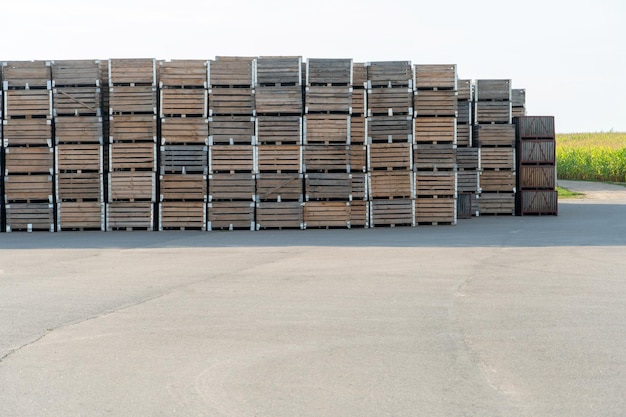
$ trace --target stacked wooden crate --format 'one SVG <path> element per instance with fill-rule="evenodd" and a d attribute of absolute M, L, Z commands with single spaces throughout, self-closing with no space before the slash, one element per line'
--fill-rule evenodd
<path fill-rule="evenodd" d="M 103 153 L 103 141 L 100 80 L 100 62 L 92 60 L 52 61 L 53 106 L 55 118 L 56 195 L 57 205 L 57 230 L 104 230 L 105 224 Z"/>
<path fill-rule="evenodd" d="M 6 231 L 21 230 L 55 230 L 54 167 L 54 149 L 52 139 L 52 98 L 50 62 L 38 61 L 4 62 L 2 67 L 4 108 L 3 117 L 4 183 L 5 223 Z"/>
<path fill-rule="evenodd" d="M 208 170 L 208 83 L 207 62 L 202 60 L 173 60 L 159 62 L 159 106 L 161 134 L 159 160 L 159 230 L 206 230 L 207 175 Z"/>
<path fill-rule="evenodd" d="M 367 117 L 368 183 L 371 202 L 370 209 L 370 227 L 387 226 L 414 225 L 415 221 L 413 161 L 412 157 L 413 135 L 413 76 L 411 63 L 406 61 L 389 61 L 385 62 L 372 62 L 367 65 L 368 74 Z"/>
<path fill-rule="evenodd" d="M 473 85 L 471 80 L 467 79 L 458 79 L 457 122 L 457 218 L 469 218 L 478 212 L 477 201 L 476 197 L 479 191 L 478 180 L 478 150 L 473 140 Z"/>
<path fill-rule="evenodd" d="M 513 215 L 515 210 L 515 190 L 516 182 L 515 159 L 515 128 L 512 123 L 511 112 L 511 85 L 510 80 L 501 80 L 484 79 L 475 81 L 475 103 L 474 134 L 479 150 L 479 180 L 480 194 L 477 199 L 480 215 Z"/>
<path fill-rule="evenodd" d="M 556 162 L 555 155 L 556 147 L 554 121 L 554 116 L 520 116 L 515 118 L 517 150 L 517 169 L 518 177 L 516 214 L 521 215 L 558 215 L 558 194 L 556 190 Z"/>
<path fill-rule="evenodd" d="M 303 215 L 302 131 L 302 61 L 300 57 L 260 57 L 257 61 L 257 89 L 256 100 L 258 155 L 258 174 L 256 180 L 257 195 L 256 212 L 257 229 L 278 228 L 304 228 Z"/>
<path fill-rule="evenodd" d="M 210 115 L 209 124 L 209 196 L 207 229 L 212 230 L 255 229 L 255 177 L 257 170 L 256 121 L 255 114 L 256 58 L 236 57 L 219 57 L 209 63 L 209 78 L 210 88 L 209 111 Z"/>
<path fill-rule="evenodd" d="M 526 115 L 525 96 L 525 89 L 512 89 L 512 116 L 513 118 L 517 117 L 521 117 Z"/>
<path fill-rule="evenodd" d="M 366 153 L 364 143 L 350 145 L 350 113 L 352 105 L 352 59 L 308 59 L 306 69 L 306 86 L 303 147 L 303 165 L 305 198 L 304 209 L 304 228 L 366 226 Z"/>
<path fill-rule="evenodd" d="M 415 224 L 456 224 L 456 210 L 457 187 L 456 166 L 456 151 L 457 81 L 456 65 L 415 65 L 415 87 L 414 102 L 416 127 L 432 126 L 442 124 L 452 128 L 452 134 L 445 140 L 439 138 L 432 140 L 422 131 L 416 133 L 413 148 L 413 167 L 415 175 Z"/>
<path fill-rule="evenodd" d="M 156 59 L 110 59 L 109 64 L 109 129 L 108 182 L 106 216 L 107 230 L 154 230 L 154 206 L 156 202 L 157 144 L 157 94 Z"/>

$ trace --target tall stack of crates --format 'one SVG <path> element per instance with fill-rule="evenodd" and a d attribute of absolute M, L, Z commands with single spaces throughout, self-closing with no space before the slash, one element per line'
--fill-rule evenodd
<path fill-rule="evenodd" d="M 367 95 L 367 63 L 353 63 L 352 68 L 352 98 L 350 124 L 350 146 L 353 153 L 364 153 L 367 159 Z M 351 227 L 369 227 L 370 215 L 369 176 L 367 173 L 367 161 L 366 159 L 365 164 L 365 173 L 364 177 L 365 185 L 365 194 L 363 200 L 354 193 L 350 209 L 350 223 Z M 354 166 L 351 170 L 355 171 Z"/>
<path fill-rule="evenodd" d="M 473 85 L 471 80 L 467 79 L 459 79 L 457 85 L 458 85 L 457 108 L 457 156 L 457 218 L 469 218 L 478 212 L 477 202 L 476 197 L 479 191 L 478 180 L 478 149 L 475 145 L 472 135 L 473 131 Z"/>
<path fill-rule="evenodd" d="M 51 67 L 52 73 L 56 170 L 57 230 L 104 230 L 105 225 L 103 145 L 100 74 L 100 62 L 92 60 L 72 60 L 68 61 L 53 61 Z"/>
<path fill-rule="evenodd" d="M 278 228 L 304 228 L 303 209 L 302 138 L 303 133 L 302 102 L 302 59 L 298 57 L 260 57 L 257 61 L 257 93 L 256 98 L 258 157 L 258 172 L 256 180 L 256 215 L 257 229 Z"/>
<path fill-rule="evenodd" d="M 370 227 L 387 226 L 414 225 L 415 221 L 413 161 L 412 157 L 413 135 L 413 74 L 411 63 L 407 61 L 388 61 L 368 63 L 367 130 L 369 193 L 371 199 L 370 220 Z"/>
<path fill-rule="evenodd" d="M 525 95 L 525 89 L 512 89 L 512 118 L 526 116 Z"/>
<path fill-rule="evenodd" d="M 556 160 L 555 155 L 556 147 L 554 121 L 554 116 L 520 116 L 515 118 L 517 149 L 517 170 L 518 174 L 516 214 L 521 215 L 558 215 L 558 194 L 556 190 Z"/>
<path fill-rule="evenodd" d="M 238 57 L 219 57 L 209 63 L 209 145 L 209 177 L 208 230 L 255 229 L 255 178 L 257 169 L 256 122 L 255 99 L 256 77 L 256 58 Z"/>
<path fill-rule="evenodd" d="M 52 98 L 50 62 L 42 61 L 16 61 L 3 63 L 2 71 L 4 108 L 3 115 L 4 192 L 6 224 L 6 231 L 21 230 L 55 230 L 54 167 L 54 148 L 52 138 Z"/>
<path fill-rule="evenodd" d="M 475 95 L 474 134 L 479 150 L 479 180 L 480 194 L 477 199 L 480 215 L 512 215 L 515 211 L 515 192 L 516 182 L 515 159 L 515 128 L 512 123 L 511 112 L 511 80 L 489 80 L 485 79 L 475 81 Z"/>
<path fill-rule="evenodd" d="M 156 202 L 157 144 L 157 76 L 156 59 L 110 59 L 109 64 L 109 137 L 107 208 L 106 210 L 107 230 L 154 230 L 154 211 Z"/>
<path fill-rule="evenodd" d="M 457 76 L 456 65 L 415 65 L 415 88 L 414 103 L 416 123 L 421 129 L 425 126 L 444 125 L 452 128 L 452 134 L 445 140 L 439 137 L 432 141 L 423 131 L 415 135 L 416 141 L 413 147 L 413 168 L 415 175 L 415 224 L 456 224 L 456 210 L 457 187 L 456 158 Z"/>

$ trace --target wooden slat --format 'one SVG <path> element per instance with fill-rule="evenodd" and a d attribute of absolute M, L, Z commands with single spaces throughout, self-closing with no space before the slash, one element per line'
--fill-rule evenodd
<path fill-rule="evenodd" d="M 447 143 L 452 144 L 456 143 L 456 118 L 452 117 L 419 117 L 415 119 L 415 143 L 429 143 L 434 144 Z"/>
<path fill-rule="evenodd" d="M 352 59 L 321 59 L 311 58 L 307 60 L 307 85 L 324 84 L 332 84 L 351 85 L 352 81 Z"/>
<path fill-rule="evenodd" d="M 410 199 L 394 199 L 392 200 L 375 200 L 371 202 L 371 227 L 388 226 L 409 226 L 414 225 L 415 218 L 414 211 L 414 200 Z"/>
<path fill-rule="evenodd" d="M 256 212 L 256 216 L 257 228 L 261 229 L 280 228 L 294 228 L 299 229 L 303 227 L 303 210 L 302 203 L 297 202 L 261 202 L 257 203 Z"/>
<path fill-rule="evenodd" d="M 344 145 L 307 145 L 303 147 L 303 172 L 320 172 L 339 171 L 350 172 L 350 146 Z"/>
<path fill-rule="evenodd" d="M 479 146 L 498 146 L 513 147 L 515 143 L 515 129 L 514 125 L 506 124 L 495 124 L 491 125 L 480 125 L 474 126 L 474 138 L 477 142 Z"/>
<path fill-rule="evenodd" d="M 413 90 L 410 88 L 368 88 L 367 101 L 368 115 L 402 115 L 413 114 Z"/>
<path fill-rule="evenodd" d="M 555 131 L 554 116 L 526 116 L 519 118 L 517 124 L 520 138 L 537 138 L 554 139 L 555 135 Z"/>
<path fill-rule="evenodd" d="M 161 173 L 185 173 L 208 174 L 208 147 L 200 145 L 166 145 L 161 147 L 160 152 L 160 167 Z"/>
<path fill-rule="evenodd" d="M 53 202 L 53 178 L 49 175 L 13 175 L 4 177 L 4 184 L 5 200 L 7 203 L 16 202 Z"/>
<path fill-rule="evenodd" d="M 304 224 L 304 228 L 335 227 L 350 227 L 350 203 L 346 202 L 331 202 L 325 201 L 323 202 L 308 202 L 304 204 L 303 212 Z"/>
<path fill-rule="evenodd" d="M 412 162 L 412 151 L 410 143 L 374 143 L 369 145 L 368 166 L 370 170 L 391 170 L 395 169 L 410 170 Z"/>
<path fill-rule="evenodd" d="M 206 117 L 208 113 L 208 96 L 206 90 L 202 89 L 164 88 L 160 90 L 160 109 L 161 117 L 176 115 L 189 116 Z"/>
<path fill-rule="evenodd" d="M 472 81 L 468 79 L 460 79 L 457 81 L 458 99 L 460 100 L 469 101 L 473 101 L 473 90 Z"/>
<path fill-rule="evenodd" d="M 142 84 L 156 86 L 156 59 L 142 59 L 109 59 L 109 78 L 110 85 L 127 84 Z"/>
<path fill-rule="evenodd" d="M 163 87 L 186 87 L 207 88 L 208 84 L 207 61 L 203 60 L 171 60 L 167 61 L 159 61 L 159 72 L 158 76 L 159 80 L 159 85 Z"/>
<path fill-rule="evenodd" d="M 412 116 L 375 116 L 366 118 L 367 126 L 367 137 L 369 143 L 378 143 L 407 142 L 413 142 L 413 120 Z"/>
<path fill-rule="evenodd" d="M 415 220 L 416 224 L 439 224 L 443 223 L 450 224 L 456 224 L 456 199 L 452 197 L 447 197 L 445 198 L 419 198 L 415 200 Z"/>
<path fill-rule="evenodd" d="M 430 144 L 415 144 L 414 147 L 413 166 L 416 171 L 421 170 L 453 170 L 456 165 L 456 146 L 451 144 L 438 144 L 434 145 Z"/>
<path fill-rule="evenodd" d="M 209 92 L 209 109 L 210 115 L 246 115 L 251 116 L 256 113 L 256 99 L 255 90 L 250 88 L 219 88 L 213 87 Z"/>
<path fill-rule="evenodd" d="M 273 173 L 263 173 L 256 176 L 256 184 L 257 200 L 262 201 L 303 201 L 303 178 L 302 174 L 292 173 L 283 173 L 279 174 Z"/>
<path fill-rule="evenodd" d="M 160 177 L 160 201 L 207 201 L 207 176 L 200 174 L 165 174 Z"/>
<path fill-rule="evenodd" d="M 287 145 L 302 144 L 302 118 L 299 116 L 259 116 L 257 119 L 257 140 L 260 145 L 278 144 Z"/>
<path fill-rule="evenodd" d="M 556 142 L 553 140 L 520 140 L 520 151 L 518 155 L 518 160 L 523 164 L 527 163 L 544 164 L 554 164 L 555 160 Z"/>
<path fill-rule="evenodd" d="M 366 180 L 368 176 L 364 173 L 356 173 L 352 174 L 346 173 L 311 173 L 306 175 L 305 180 L 305 198 L 307 201 L 314 200 L 339 200 L 343 201 L 362 200 L 366 198 L 367 194 L 367 185 Z"/>
<path fill-rule="evenodd" d="M 54 160 L 53 148 L 45 147 L 14 147 L 5 149 L 5 175 L 14 174 L 53 174 Z"/>
<path fill-rule="evenodd" d="M 61 144 L 56 146 L 56 172 L 70 171 L 87 172 L 92 172 L 103 173 L 103 149 L 101 145 L 97 144 Z"/>
<path fill-rule="evenodd" d="M 101 86 L 100 79 L 100 61 L 96 60 L 56 60 L 51 62 L 51 74 L 53 85 L 57 87 L 68 86 L 84 86 L 97 87 Z"/>
<path fill-rule="evenodd" d="M 58 228 L 60 231 L 73 230 L 96 230 L 105 231 L 105 213 L 104 204 L 100 202 L 62 202 L 58 204 L 58 210 L 59 214 L 58 219 Z"/>
<path fill-rule="evenodd" d="M 5 147 L 22 146 L 52 146 L 52 125 L 51 120 L 45 119 L 11 119 L 3 121 L 3 135 Z"/>
<path fill-rule="evenodd" d="M 477 198 L 480 215 L 513 215 L 515 210 L 515 195 L 512 193 L 482 193 Z"/>
<path fill-rule="evenodd" d="M 351 116 L 350 121 L 350 142 L 352 145 L 359 144 L 364 144 L 367 142 L 366 129 L 366 118 L 357 116 Z"/>
<path fill-rule="evenodd" d="M 300 172 L 302 167 L 301 162 L 301 147 L 297 145 L 258 145 L 258 172 Z"/>
<path fill-rule="evenodd" d="M 132 172 L 128 171 L 121 171 L 115 172 L 109 174 L 109 195 L 110 201 L 148 201 L 155 202 L 156 192 L 155 172 L 136 171 Z"/>
<path fill-rule="evenodd" d="M 511 101 L 511 80 L 503 79 L 480 79 L 476 80 L 474 93 L 476 101 L 491 100 L 496 100 Z"/>
<path fill-rule="evenodd" d="M 74 202 L 89 201 L 102 203 L 104 200 L 104 191 L 103 174 L 91 172 L 87 173 L 69 172 L 62 172 L 57 175 L 57 187 L 56 192 L 58 201 Z"/>
<path fill-rule="evenodd" d="M 374 171 L 369 174 L 369 178 L 370 194 L 371 198 L 411 198 L 413 195 L 413 184 L 412 173 L 409 171 Z"/>
<path fill-rule="evenodd" d="M 516 178 L 516 173 L 513 171 L 484 171 L 480 173 L 479 182 L 480 187 L 483 192 L 512 192 L 515 190 Z"/>
<path fill-rule="evenodd" d="M 209 124 L 206 118 L 163 118 L 161 121 L 161 145 L 179 145 L 186 144 L 205 145 L 209 144 Z"/>
<path fill-rule="evenodd" d="M 305 113 L 326 112 L 335 112 L 350 113 L 353 102 L 353 95 L 352 88 L 347 86 L 307 86 L 305 96 Z M 362 89 L 361 94 L 364 94 Z"/>
<path fill-rule="evenodd" d="M 413 105 L 416 116 L 455 116 L 457 113 L 457 98 L 456 91 L 452 90 L 417 90 L 414 96 L 414 103 Z"/>
<path fill-rule="evenodd" d="M 218 56 L 215 60 L 209 61 L 210 86 L 243 86 L 254 87 L 256 74 L 256 58 L 248 57 L 228 57 Z"/>
<path fill-rule="evenodd" d="M 156 171 L 156 143 L 143 142 L 145 143 L 113 143 L 109 145 L 109 170 L 113 171 L 123 169 L 138 169 Z"/>
<path fill-rule="evenodd" d="M 231 200 L 254 201 L 256 193 L 256 180 L 254 174 L 231 174 L 227 173 L 223 174 L 217 174 L 209 175 L 209 201 Z"/>
<path fill-rule="evenodd" d="M 45 89 L 36 89 L 32 90 L 9 90 L 4 92 L 5 106 L 4 113 L 6 118 L 19 117 L 39 117 L 50 118 L 52 115 L 52 91 Z"/>
<path fill-rule="evenodd" d="M 456 151 L 456 156 L 457 166 L 459 170 L 477 170 L 479 167 L 478 148 L 464 148 L 458 147 Z"/>
<path fill-rule="evenodd" d="M 519 174 L 519 185 L 522 190 L 537 189 L 545 189 L 554 190 L 556 183 L 556 167 L 553 165 L 540 165 L 524 166 L 524 165 L 519 168 L 518 176 Z"/>
<path fill-rule="evenodd" d="M 456 90 L 457 86 L 457 69 L 455 64 L 419 64 L 414 66 L 415 76 L 415 87 L 418 89 L 432 89 L 434 88 Z"/>
<path fill-rule="evenodd" d="M 456 194 L 456 172 L 447 172 L 419 172 L 415 174 L 415 183 L 416 191 L 415 193 L 418 198 L 421 196 L 429 197 L 434 196 L 449 196 L 454 197 Z"/>
<path fill-rule="evenodd" d="M 230 173 L 241 172 L 252 173 L 256 172 L 255 162 L 255 158 L 256 147 L 251 145 L 214 145 L 209 147 L 209 173 L 219 173 L 217 172 Z"/>
<path fill-rule="evenodd" d="M 303 142 L 306 144 L 348 144 L 350 136 L 350 116 L 346 115 L 328 114 L 309 114 L 304 117 L 304 133 Z"/>
<path fill-rule="evenodd" d="M 537 214 L 558 215 L 558 192 L 553 190 L 537 191 L 531 191 L 523 190 L 521 193 L 521 215 L 532 214 Z"/>
<path fill-rule="evenodd" d="M 106 226 L 108 231 L 117 230 L 153 230 L 153 224 L 154 208 L 152 203 L 148 202 L 113 202 L 106 205 Z"/>
<path fill-rule="evenodd" d="M 97 87 L 58 87 L 53 90 L 53 104 L 55 116 L 101 116 L 101 90 Z"/>
<path fill-rule="evenodd" d="M 367 68 L 368 82 L 370 86 L 403 86 L 412 87 L 412 83 L 413 77 L 411 65 L 410 61 L 384 61 L 380 62 L 372 62 L 368 64 Z"/>
<path fill-rule="evenodd" d="M 476 123 L 511 123 L 512 119 L 512 110 L 510 101 L 476 101 L 475 106 L 474 115 Z"/>
<path fill-rule="evenodd" d="M 151 86 L 118 86 L 109 88 L 109 114 L 156 114 L 157 104 L 157 97 L 156 88 Z"/>
<path fill-rule="evenodd" d="M 209 139 L 211 145 L 224 144 L 245 144 L 252 145 L 256 144 L 256 118 L 248 116 L 214 116 L 209 119 Z"/>
<path fill-rule="evenodd" d="M 50 86 L 51 75 L 50 68 L 50 62 L 46 61 L 9 61 L 3 63 L 2 70 L 2 79 L 4 83 L 4 89 L 19 87 L 17 88 L 30 87 L 41 87 L 45 88 Z"/>
<path fill-rule="evenodd" d="M 282 57 L 276 56 L 274 57 L 258 57 L 256 67 L 257 73 L 256 77 L 257 83 L 261 86 L 268 84 L 290 84 L 299 86 L 301 83 L 302 57 Z"/>
<path fill-rule="evenodd" d="M 54 231 L 54 205 L 47 203 L 28 203 L 24 204 L 14 203 L 6 206 L 6 232 L 22 230 L 23 231 L 39 230 L 46 231 Z"/>
<path fill-rule="evenodd" d="M 168 201 L 159 204 L 159 230 L 206 230 L 206 204 L 203 202 L 190 202 Z"/>
<path fill-rule="evenodd" d="M 152 115 L 117 115 L 109 117 L 110 137 L 110 142 L 156 142 L 157 130 L 156 116 Z"/>
<path fill-rule="evenodd" d="M 260 86 L 256 88 L 256 110 L 257 114 L 302 114 L 302 89 L 300 85 L 292 86 L 268 87 Z"/>
<path fill-rule="evenodd" d="M 208 221 L 207 226 L 208 230 L 232 230 L 236 229 L 255 230 L 255 203 L 247 201 L 216 201 L 208 204 Z"/>
<path fill-rule="evenodd" d="M 514 148 L 501 147 L 493 148 L 488 148 L 484 147 L 479 149 L 480 165 L 480 169 L 496 169 L 513 170 L 515 167 L 515 155 Z"/>

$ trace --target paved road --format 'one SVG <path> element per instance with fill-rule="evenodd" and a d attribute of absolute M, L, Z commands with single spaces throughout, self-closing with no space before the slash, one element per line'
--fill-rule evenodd
<path fill-rule="evenodd" d="M 626 198 L 563 201 L 559 217 L 482 217 L 460 222 L 458 226 L 362 230 L 208 233 L 116 233 L 0 234 L 0 417 L 85 416 L 316 416 L 623 416 L 626 412 L 626 256 Z"/>

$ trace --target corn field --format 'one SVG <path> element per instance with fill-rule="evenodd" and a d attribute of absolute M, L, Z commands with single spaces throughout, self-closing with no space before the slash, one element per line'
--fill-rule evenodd
<path fill-rule="evenodd" d="M 606 133 L 591 133 L 557 134 L 557 145 L 556 154 L 557 162 L 557 176 L 561 179 L 598 181 L 609 182 L 626 182 L 626 132 L 610 132 Z"/>

